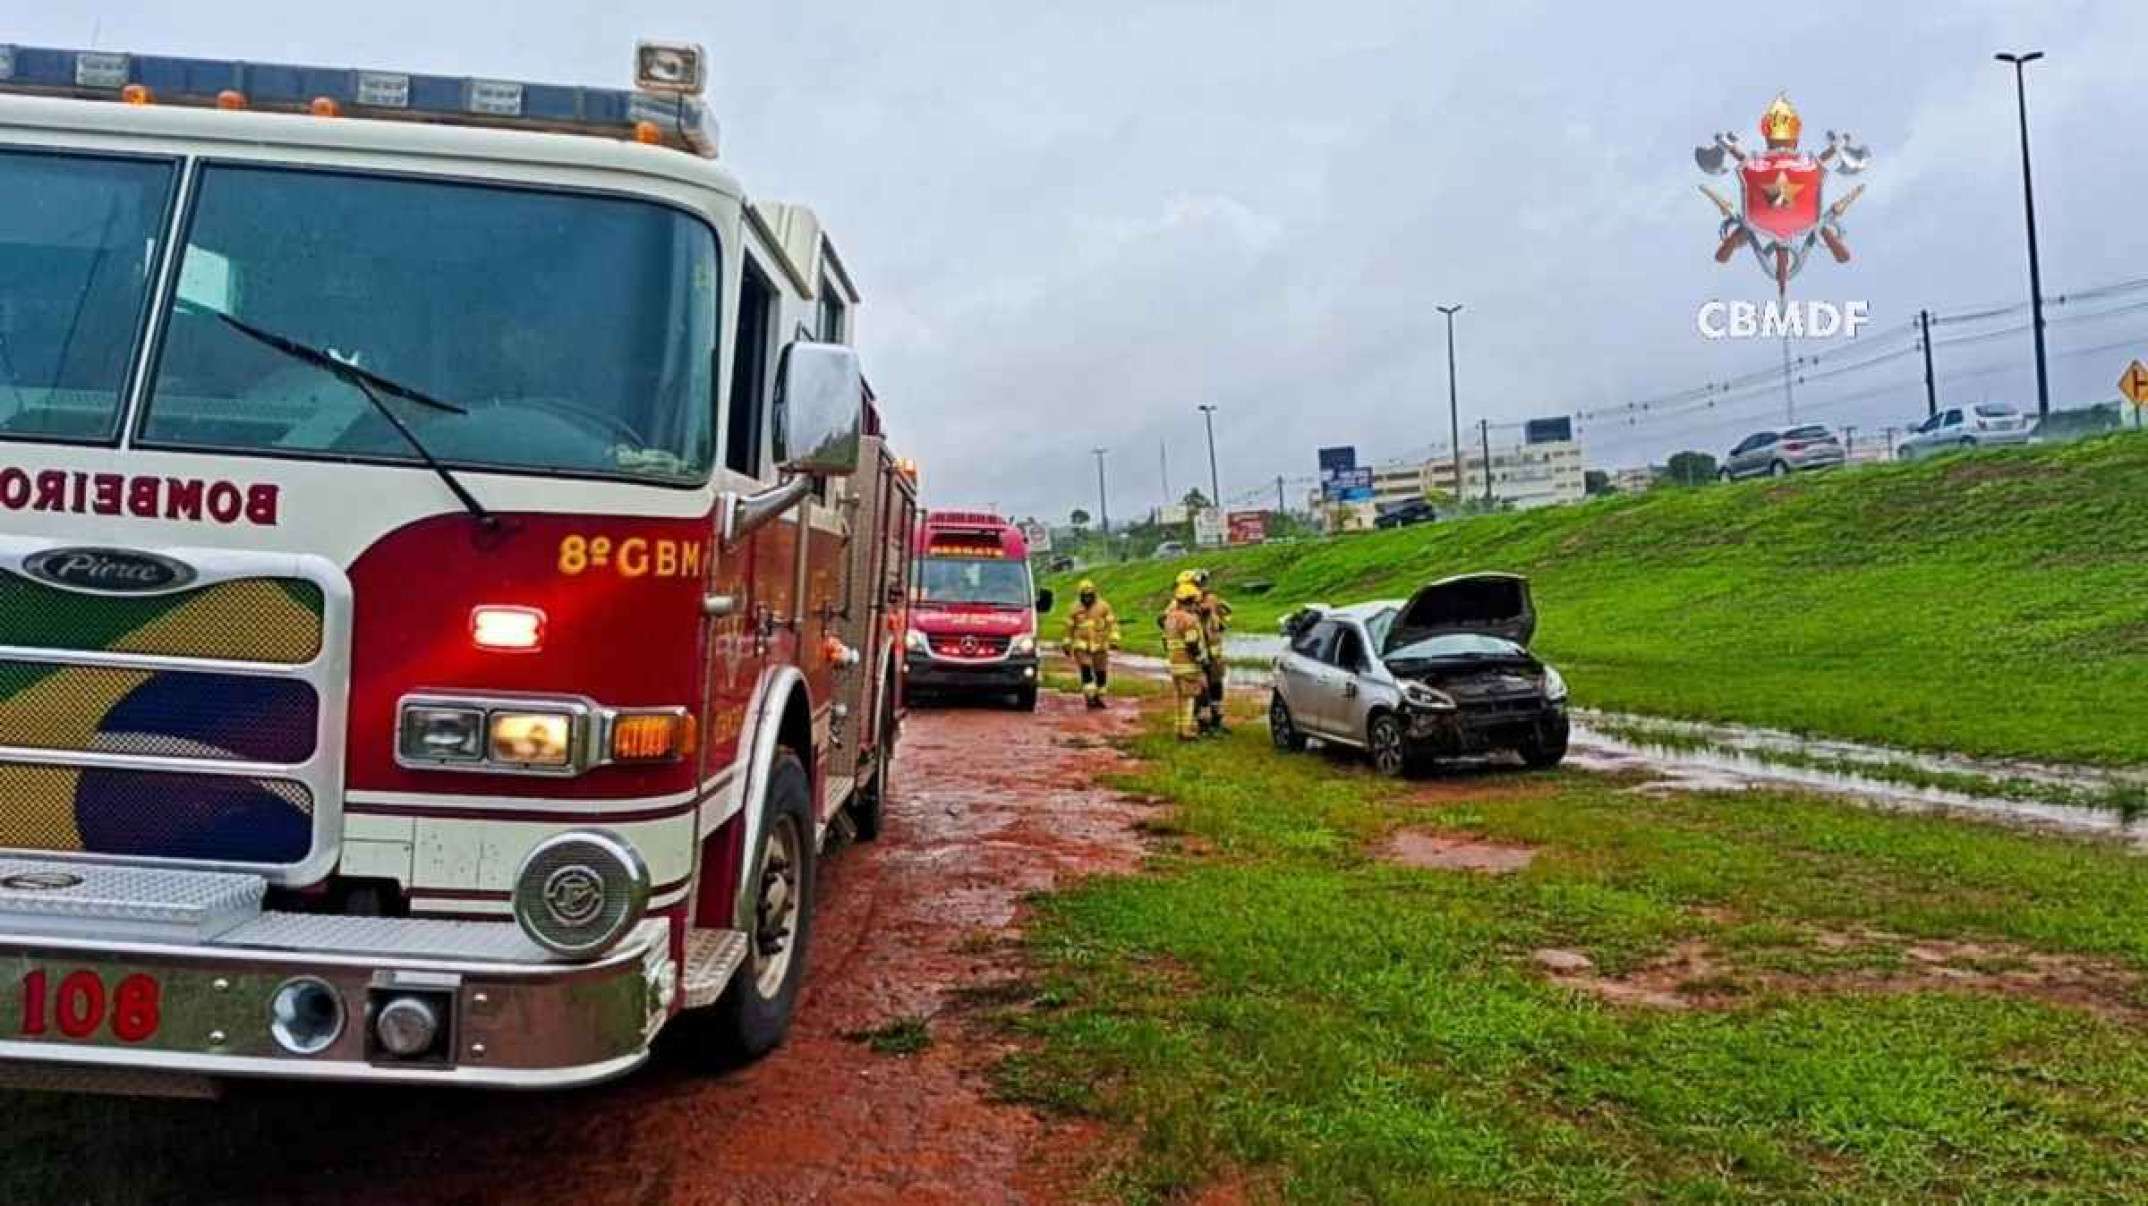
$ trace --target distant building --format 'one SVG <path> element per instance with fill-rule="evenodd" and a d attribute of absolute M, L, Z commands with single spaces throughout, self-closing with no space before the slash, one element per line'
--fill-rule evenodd
<path fill-rule="evenodd" d="M 1610 473 L 1610 484 L 1614 490 L 1621 493 L 1636 493 L 1648 491 L 1668 472 L 1666 468 L 1658 466 L 1642 466 L 1619 469 Z"/>
<path fill-rule="evenodd" d="M 1564 440 L 1492 447 L 1490 493 L 1496 501 L 1521 509 L 1578 502 L 1586 496 L 1581 446 L 1576 441 Z M 1482 498 L 1487 490 L 1482 448 L 1465 448 L 1462 465 L 1463 479 L 1461 490 L 1456 490 L 1452 458 L 1437 458 L 1423 464 L 1425 489 L 1457 497 Z"/>

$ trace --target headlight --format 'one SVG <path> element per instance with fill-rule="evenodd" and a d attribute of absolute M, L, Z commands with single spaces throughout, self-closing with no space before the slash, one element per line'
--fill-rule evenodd
<path fill-rule="evenodd" d="M 1402 685 L 1402 694 L 1405 702 L 1412 706 L 1427 710 L 1440 711 L 1452 711 L 1458 706 L 1452 697 L 1423 683 L 1415 681 L 1405 681 Z"/>
<path fill-rule="evenodd" d="M 483 758 L 485 742 L 485 712 L 475 707 L 411 705 L 404 706 L 400 719 L 399 752 L 404 760 L 414 762 L 440 761 L 457 762 L 474 762 Z"/>
<path fill-rule="evenodd" d="M 616 944 L 642 916 L 650 891 L 649 871 L 633 845 L 616 835 L 599 829 L 559 833 L 532 847 L 516 876 L 511 906 L 517 923 L 532 941 L 552 952 L 570 957 L 593 958 Z"/>
<path fill-rule="evenodd" d="M 401 701 L 398 717 L 396 761 L 411 768 L 572 776 L 604 762 L 607 723 L 627 714 L 603 711 L 587 701 L 574 699 L 440 696 L 410 696 Z"/>
<path fill-rule="evenodd" d="M 1566 682 L 1557 670 L 1545 665 L 1542 686 L 1547 701 L 1555 703 L 1566 700 L 1569 692 Z"/>
<path fill-rule="evenodd" d="M 526 711 L 522 712 L 495 712 L 490 716 L 489 745 L 493 761 L 511 765 L 533 767 L 566 767 L 571 761 L 571 743 L 575 727 L 573 716 L 564 712 Z"/>
<path fill-rule="evenodd" d="M 925 634 L 913 628 L 907 631 L 905 639 L 905 647 L 909 652 L 929 653 L 929 644 Z"/>
<path fill-rule="evenodd" d="M 1032 635 L 1023 635 L 1017 637 L 1011 642 L 1010 651 L 1014 656 L 1027 656 L 1035 654 L 1037 647 L 1036 638 Z"/>

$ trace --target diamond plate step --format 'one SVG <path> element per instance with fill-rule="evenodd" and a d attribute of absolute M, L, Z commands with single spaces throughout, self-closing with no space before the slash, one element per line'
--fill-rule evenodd
<path fill-rule="evenodd" d="M 695 1008 L 713 1004 L 745 961 L 748 953 L 748 935 L 741 930 L 690 929 L 686 936 L 684 989 L 684 1007 Z"/>
<path fill-rule="evenodd" d="M 260 914 L 265 882 L 259 875 L 150 868 L 65 861 L 0 858 L 0 933 L 40 936 L 73 936 L 187 943 L 203 943 L 240 926 Z"/>

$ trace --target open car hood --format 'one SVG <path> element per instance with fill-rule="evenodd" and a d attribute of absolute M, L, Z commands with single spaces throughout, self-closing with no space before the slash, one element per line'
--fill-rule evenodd
<path fill-rule="evenodd" d="M 1480 633 L 1504 638 L 1526 647 L 1533 636 L 1536 618 L 1527 578 L 1515 574 L 1487 572 L 1449 577 L 1422 587 L 1403 605 L 1388 633 L 1382 655 L 1431 637 L 1456 632 Z"/>

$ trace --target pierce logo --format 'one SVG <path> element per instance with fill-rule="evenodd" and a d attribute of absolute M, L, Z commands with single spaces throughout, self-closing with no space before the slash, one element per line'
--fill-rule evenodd
<path fill-rule="evenodd" d="M 153 554 L 127 550 L 79 547 L 44 550 L 25 559 L 22 566 L 31 576 L 67 589 L 116 594 L 140 594 L 167 591 L 189 584 L 196 576 L 193 568 L 181 562 Z"/>
<path fill-rule="evenodd" d="M 1727 175 L 1735 167 L 1739 183 L 1737 205 L 1706 184 L 1698 186 L 1721 214 L 1715 260 L 1726 264 L 1742 247 L 1751 249 L 1763 272 L 1777 284 L 1779 298 L 1786 295 L 1789 280 L 1798 274 L 1816 243 L 1824 244 L 1838 264 L 1852 258 L 1841 218 L 1865 190 L 1861 182 L 1830 205 L 1823 202 L 1829 175 L 1849 177 L 1862 173 L 1870 163 L 1870 151 L 1850 134 L 1827 130 L 1827 147 L 1815 156 L 1799 148 L 1802 120 L 1785 95 L 1778 95 L 1761 116 L 1759 126 L 1766 148 L 1749 151 L 1734 132 L 1715 133 L 1712 144 L 1695 148 L 1694 157 L 1701 170 L 1712 176 Z"/>

